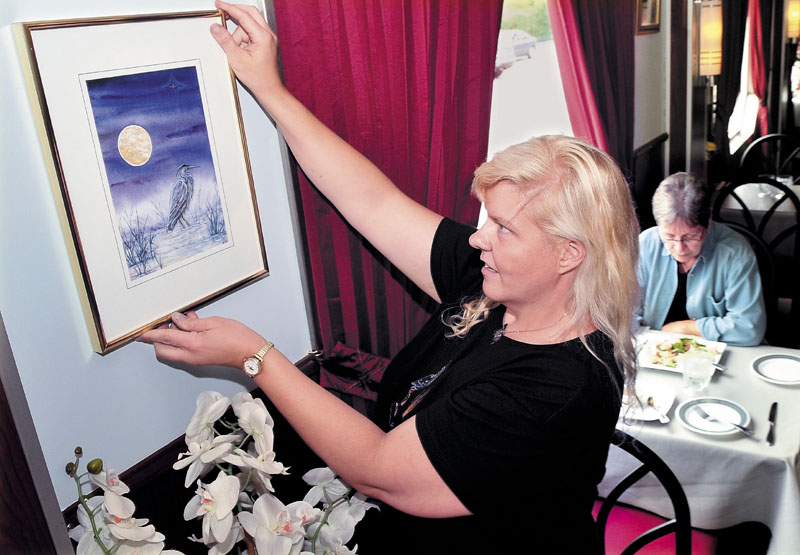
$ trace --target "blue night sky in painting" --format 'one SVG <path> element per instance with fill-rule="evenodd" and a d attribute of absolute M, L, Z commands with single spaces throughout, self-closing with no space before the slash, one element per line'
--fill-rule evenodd
<path fill-rule="evenodd" d="M 149 202 L 168 204 L 169 192 L 177 178 L 177 169 L 182 163 L 199 166 L 192 174 L 214 182 L 213 164 L 196 67 L 190 66 L 87 80 L 86 84 L 116 213 Z M 117 142 L 120 131 L 128 125 L 140 125 L 150 134 L 153 147 L 151 158 L 141 166 L 128 165 L 118 152 Z"/>

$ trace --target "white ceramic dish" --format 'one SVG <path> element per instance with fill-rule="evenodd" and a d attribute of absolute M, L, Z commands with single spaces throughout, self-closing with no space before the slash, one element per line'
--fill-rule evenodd
<path fill-rule="evenodd" d="M 667 388 L 653 388 L 643 384 L 637 384 L 637 395 L 641 401 L 637 403 L 624 394 L 620 414 L 620 418 L 643 421 L 659 421 L 659 412 L 667 416 L 673 405 L 676 394 L 674 390 Z M 654 406 L 646 405 L 649 396 L 653 397 Z"/>
<path fill-rule="evenodd" d="M 800 357 L 788 354 L 780 354 L 777 353 L 760 356 L 753 360 L 751 364 L 751 368 L 758 377 L 768 382 L 781 385 L 796 385 L 800 384 Z"/>
<path fill-rule="evenodd" d="M 666 370 L 674 372 L 678 372 L 677 368 L 669 365 L 659 364 L 655 359 L 655 355 L 658 350 L 658 345 L 667 342 L 675 342 L 679 339 L 685 337 L 690 338 L 709 349 L 715 350 L 714 362 L 718 364 L 727 345 L 725 342 L 710 341 L 703 338 L 685 334 L 678 334 L 652 330 L 647 330 L 636 335 L 637 365 L 642 367 Z"/>
<path fill-rule="evenodd" d="M 746 427 L 750 422 L 750 416 L 747 410 L 737 403 L 724 399 L 712 397 L 700 397 L 683 402 L 676 408 L 676 416 L 682 425 L 693 432 L 710 436 L 727 436 L 741 433 L 733 426 L 724 422 L 703 418 L 695 408 L 699 407 L 708 414 L 721 420 L 738 424 Z"/>

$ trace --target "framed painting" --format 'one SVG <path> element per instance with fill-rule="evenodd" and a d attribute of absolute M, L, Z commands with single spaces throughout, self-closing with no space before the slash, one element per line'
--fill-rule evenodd
<path fill-rule="evenodd" d="M 636 34 L 642 34 L 659 32 L 660 24 L 661 0 L 637 0 L 637 8 L 636 12 L 637 21 Z"/>
<path fill-rule="evenodd" d="M 172 312 L 196 308 L 269 273 L 254 190 L 235 79 L 224 54 L 208 32 L 212 22 L 225 23 L 220 11 L 21 23 L 13 26 L 46 163 L 94 350 L 102 354 L 129 342 L 142 332 L 167 320 Z"/>

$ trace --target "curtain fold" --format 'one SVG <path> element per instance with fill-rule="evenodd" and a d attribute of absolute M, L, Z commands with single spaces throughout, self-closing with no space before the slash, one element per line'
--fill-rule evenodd
<path fill-rule="evenodd" d="M 573 3 L 566 0 L 548 0 L 547 4 L 551 30 L 554 42 L 569 116 L 574 136 L 590 143 L 608 153 L 608 144 L 602 120 L 599 114 L 586 64 L 583 46 L 580 39 L 580 33 L 576 19 Z"/>
<path fill-rule="evenodd" d="M 760 4 L 759 0 L 749 0 L 747 17 L 750 21 L 750 35 L 749 40 L 751 77 L 753 93 L 759 98 L 758 121 L 761 136 L 768 134 L 768 110 L 766 100 L 766 71 L 764 53 L 764 43 L 762 39 L 762 21 Z"/>
<path fill-rule="evenodd" d="M 741 82 L 742 48 L 745 38 L 747 4 L 740 2 L 723 2 L 722 7 L 723 24 L 722 29 L 722 53 L 721 72 L 717 79 L 717 91 L 713 132 L 716 148 L 715 153 L 710 162 L 709 167 L 710 180 L 714 183 L 734 179 L 736 170 L 736 164 L 729 150 L 728 126 L 739 92 Z"/>
<path fill-rule="evenodd" d="M 607 139 L 608 153 L 616 160 L 625 176 L 630 177 L 633 159 L 634 103 L 634 39 L 635 3 L 615 0 L 573 0 L 576 20 L 586 62 L 587 70 L 594 94 L 595 100 Z"/>
<path fill-rule="evenodd" d="M 408 195 L 441 214 L 475 224 L 480 206 L 469 192 L 474 169 L 486 158 L 495 52 L 503 1 L 442 0 L 435 2 L 351 2 L 347 0 L 275 0 L 275 10 L 285 81 L 288 89 L 328 126 L 372 161 Z M 427 298 L 394 269 L 349 226 L 301 173 L 297 172 L 322 348 L 328 353 L 337 341 L 383 356 L 392 356 L 413 336 L 426 319 Z"/>

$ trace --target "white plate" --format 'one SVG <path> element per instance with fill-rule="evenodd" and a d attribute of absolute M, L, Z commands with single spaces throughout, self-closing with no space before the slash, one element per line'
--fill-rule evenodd
<path fill-rule="evenodd" d="M 657 350 L 657 346 L 663 342 L 673 342 L 683 337 L 688 337 L 707 347 L 707 348 L 716 350 L 716 354 L 713 361 L 718 364 L 727 345 L 727 343 L 708 340 L 703 338 L 686 334 L 680 334 L 651 330 L 647 330 L 636 335 L 636 339 L 637 363 L 639 367 L 643 367 L 666 370 L 674 372 L 678 372 L 677 368 L 661 364 L 654 362 L 654 356 Z"/>
<path fill-rule="evenodd" d="M 659 421 L 659 411 L 663 414 L 669 416 L 668 414 L 674 402 L 676 394 L 674 390 L 667 388 L 655 388 L 644 385 L 637 384 L 636 388 L 640 403 L 635 402 L 631 403 L 631 399 L 626 395 L 623 396 L 622 404 L 620 412 L 620 418 L 644 421 Z M 646 405 L 648 397 L 652 396 L 655 407 Z"/>
<path fill-rule="evenodd" d="M 698 405 L 708 414 L 729 422 L 733 422 L 742 426 L 747 426 L 750 421 L 750 416 L 746 409 L 734 402 L 725 399 L 710 397 L 702 397 L 683 402 L 676 408 L 676 416 L 683 426 L 696 433 L 713 436 L 725 436 L 740 433 L 734 426 L 723 422 L 702 418 L 695 409 Z"/>
<path fill-rule="evenodd" d="M 781 385 L 796 385 L 800 384 L 800 357 L 793 355 L 776 353 L 758 357 L 751 362 L 751 367 L 754 373 L 760 378 L 768 382 Z"/>

